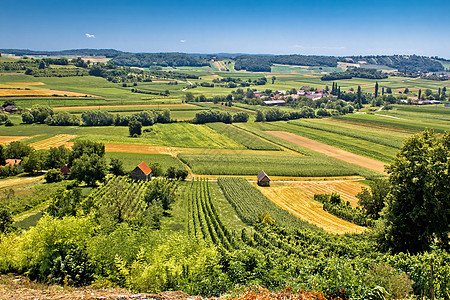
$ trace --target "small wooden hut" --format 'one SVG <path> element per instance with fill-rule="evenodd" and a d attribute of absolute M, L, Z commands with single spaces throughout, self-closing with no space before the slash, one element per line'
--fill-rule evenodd
<path fill-rule="evenodd" d="M 67 164 L 65 164 L 61 169 L 60 171 L 62 175 L 64 175 L 66 177 L 70 175 L 70 170 Z"/>
<path fill-rule="evenodd" d="M 271 180 L 267 174 L 263 171 L 261 171 L 257 176 L 257 181 L 258 185 L 263 186 L 270 186 L 270 182 Z"/>
<path fill-rule="evenodd" d="M 151 169 L 145 162 L 141 162 L 129 175 L 131 179 L 145 181 L 150 181 L 151 179 L 151 174 L 152 170 Z"/>

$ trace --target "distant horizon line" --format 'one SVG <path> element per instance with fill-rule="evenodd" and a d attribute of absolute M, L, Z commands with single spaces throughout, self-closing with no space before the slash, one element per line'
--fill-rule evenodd
<path fill-rule="evenodd" d="M 250 56 L 286 56 L 290 55 L 309 56 L 336 57 L 351 57 L 360 56 L 364 57 L 377 56 L 414 56 L 434 58 L 449 60 L 445 57 L 441 57 L 437 55 L 430 56 L 426 55 L 410 54 L 364 54 L 343 55 L 305 54 L 294 53 L 286 54 L 260 53 L 233 52 L 207 52 L 203 53 L 199 52 L 192 52 L 172 51 L 140 52 L 136 52 L 120 50 L 112 48 L 83 48 L 55 50 L 38 50 L 14 48 L 0 48 L 0 53 L 13 54 L 6 52 L 1 52 L 1 50 L 31 51 L 34 52 L 64 52 L 80 50 L 95 50 L 99 51 L 104 50 L 110 50 L 119 52 L 123 53 L 142 54 L 172 53 L 178 53 L 192 55 L 218 55 L 216 56 L 222 55 L 237 56 L 241 55 Z"/>

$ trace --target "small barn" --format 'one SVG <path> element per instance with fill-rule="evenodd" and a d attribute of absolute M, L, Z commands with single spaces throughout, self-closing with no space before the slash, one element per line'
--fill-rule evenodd
<path fill-rule="evenodd" d="M 70 170 L 67 164 L 65 164 L 61 169 L 60 171 L 62 175 L 64 175 L 66 177 L 70 175 Z"/>
<path fill-rule="evenodd" d="M 151 180 L 151 174 L 152 170 L 151 169 L 145 162 L 141 162 L 130 174 L 130 178 L 134 180 L 149 181 Z"/>
<path fill-rule="evenodd" d="M 263 171 L 261 171 L 257 176 L 257 181 L 258 185 L 263 186 L 270 186 L 270 182 L 271 180 L 267 174 Z"/>

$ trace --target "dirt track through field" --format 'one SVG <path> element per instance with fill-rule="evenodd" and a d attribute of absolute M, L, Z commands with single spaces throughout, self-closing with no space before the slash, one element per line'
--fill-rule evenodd
<path fill-rule="evenodd" d="M 337 159 L 369 169 L 377 172 L 386 174 L 384 170 L 385 163 L 348 152 L 344 150 L 325 144 L 294 134 L 282 131 L 268 131 L 266 132 L 283 139 L 303 147 L 326 155 Z"/>
<path fill-rule="evenodd" d="M 310 223 L 318 226 L 329 232 L 337 234 L 352 233 L 362 233 L 365 229 L 365 228 L 343 220 L 327 212 L 322 209 L 322 204 L 314 201 L 309 197 L 300 189 L 295 187 L 291 183 L 285 184 L 273 185 L 270 187 L 260 187 L 254 183 L 255 186 L 266 196 L 282 208 L 288 211 L 302 219 Z"/>
<path fill-rule="evenodd" d="M 33 182 L 41 180 L 45 177 L 42 175 L 43 176 L 31 177 L 24 177 L 11 179 L 1 180 L 0 183 L 0 189 L 2 188 L 15 186 L 16 185 L 22 185 Z"/>

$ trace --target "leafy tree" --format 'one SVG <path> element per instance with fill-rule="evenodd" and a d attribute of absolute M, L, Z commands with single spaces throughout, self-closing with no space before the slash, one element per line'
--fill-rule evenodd
<path fill-rule="evenodd" d="M 142 133 L 142 123 L 138 121 L 133 120 L 128 123 L 129 131 L 129 135 L 132 136 L 138 135 L 139 137 Z"/>
<path fill-rule="evenodd" d="M 265 121 L 265 117 L 264 113 L 260 110 L 257 110 L 256 113 L 256 117 L 255 122 L 263 122 Z"/>
<path fill-rule="evenodd" d="M 7 232 L 12 228 L 13 220 L 8 210 L 4 208 L 0 208 L 0 233 L 4 233 Z"/>
<path fill-rule="evenodd" d="M 172 166 L 168 168 L 165 173 L 165 177 L 169 179 L 173 179 L 176 178 L 176 171 L 174 167 Z"/>
<path fill-rule="evenodd" d="M 30 153 L 34 151 L 34 148 L 23 143 L 19 141 L 13 141 L 5 147 L 5 152 L 6 158 L 17 159 L 22 159 L 25 157 L 30 155 Z"/>
<path fill-rule="evenodd" d="M 152 172 L 152 177 L 159 177 L 164 175 L 163 168 L 162 170 L 161 164 L 153 162 L 155 163 L 150 163 L 149 166 L 151 168 Z"/>
<path fill-rule="evenodd" d="M 376 82 L 375 86 L 375 90 L 374 97 L 377 98 L 378 94 L 378 88 L 379 90 L 378 82 Z"/>
<path fill-rule="evenodd" d="M 418 95 L 418 99 L 421 99 L 422 90 L 420 89 L 419 88 Z"/>
<path fill-rule="evenodd" d="M 35 117 L 31 114 L 32 113 L 27 111 L 22 114 L 22 122 L 26 124 L 31 124 L 35 122 L 34 118 Z"/>
<path fill-rule="evenodd" d="M 31 152 L 29 156 L 23 158 L 22 165 L 24 169 L 25 172 L 32 173 L 42 170 L 45 166 L 46 155 L 47 153 L 41 150 L 39 151 L 35 151 Z"/>
<path fill-rule="evenodd" d="M 4 166 L 6 163 L 6 156 L 5 151 L 3 145 L 0 145 L 0 166 Z"/>
<path fill-rule="evenodd" d="M 78 158 L 74 159 L 71 169 L 71 178 L 75 179 L 80 182 L 84 182 L 88 185 L 95 185 L 97 181 L 103 181 L 107 173 L 107 168 L 105 158 L 94 153 L 90 155 L 84 154 Z"/>
<path fill-rule="evenodd" d="M 61 182 L 64 178 L 64 176 L 59 169 L 49 169 L 45 174 L 44 178 L 46 182 L 47 183 Z"/>
<path fill-rule="evenodd" d="M 51 202 L 49 206 L 46 211 L 51 216 L 58 218 L 62 218 L 66 216 L 76 216 L 77 212 L 77 209 L 83 198 L 82 191 L 80 188 L 74 188 L 70 190 L 59 189 L 53 194 L 50 197 Z"/>
<path fill-rule="evenodd" d="M 10 126 L 14 126 L 14 123 L 9 119 L 8 118 L 5 122 L 5 126 L 10 127 Z"/>
<path fill-rule="evenodd" d="M 185 97 L 185 102 L 190 102 L 194 101 L 195 98 L 192 92 L 186 92 Z"/>
<path fill-rule="evenodd" d="M 385 205 L 385 199 L 389 191 L 389 184 L 387 180 L 381 179 L 377 179 L 373 181 L 370 187 L 370 190 L 366 188 L 362 188 L 362 191 L 355 196 L 359 199 L 358 204 L 363 207 L 369 217 L 373 219 L 378 219 L 381 212 Z"/>
<path fill-rule="evenodd" d="M 15 106 L 16 104 L 14 100 L 12 99 L 7 99 L 3 102 L 2 106 L 4 107 L 11 106 Z"/>
<path fill-rule="evenodd" d="M 450 181 L 450 132 L 446 132 L 442 137 L 429 130 L 414 135 L 405 140 L 393 163 L 387 169 L 389 176 L 390 190 L 387 196 L 387 204 L 381 224 L 382 230 L 379 238 L 382 243 L 396 252 L 401 252 L 409 251 L 413 253 L 429 249 L 432 244 L 436 243 L 444 247 L 449 247 L 450 220 Z"/>
<path fill-rule="evenodd" d="M 361 90 L 361 86 L 358 86 L 357 93 L 357 104 L 359 109 L 362 108 L 362 103 Z"/>
<path fill-rule="evenodd" d="M 116 158 L 111 158 L 109 170 L 110 173 L 117 176 L 122 176 L 126 174 L 125 170 L 123 166 L 123 162 L 120 159 Z"/>
<path fill-rule="evenodd" d="M 404 94 L 408 94 L 410 92 L 409 88 L 405 88 L 404 93 Z"/>
<path fill-rule="evenodd" d="M 184 169 L 178 169 L 177 171 L 176 169 L 175 177 L 179 180 L 184 181 L 188 175 L 188 171 Z"/>
<path fill-rule="evenodd" d="M 445 100 L 446 98 L 446 87 L 443 87 L 442 90 L 440 97 L 441 100 Z"/>
<path fill-rule="evenodd" d="M 85 154 L 88 156 L 95 154 L 100 157 L 104 157 L 105 153 L 105 147 L 103 143 L 95 142 L 88 140 L 76 140 L 73 145 L 72 148 L 72 152 L 70 152 L 69 159 L 69 163 L 71 164 L 75 159 L 79 158 L 83 155 Z"/>
<path fill-rule="evenodd" d="M 173 181 L 165 179 L 156 179 L 151 181 L 147 189 L 144 197 L 144 201 L 150 204 L 158 203 L 166 212 L 175 201 L 176 197 L 175 189 L 176 191 L 176 181 Z"/>
<path fill-rule="evenodd" d="M 62 145 L 58 147 L 52 147 L 48 150 L 46 158 L 45 165 L 46 169 L 58 169 L 62 168 L 65 164 L 68 164 L 71 151 L 71 150 L 67 148 L 63 145 Z"/>
<path fill-rule="evenodd" d="M 235 114 L 234 114 L 232 118 L 233 123 L 236 122 L 247 122 L 249 118 L 249 115 L 247 113 L 243 112 L 239 112 Z"/>

